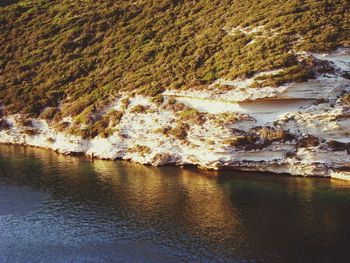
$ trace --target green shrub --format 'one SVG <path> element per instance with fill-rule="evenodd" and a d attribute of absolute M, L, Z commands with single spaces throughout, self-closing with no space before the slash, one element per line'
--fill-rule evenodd
<path fill-rule="evenodd" d="M 163 96 L 160 94 L 156 96 L 151 99 L 151 103 L 152 102 L 158 105 L 162 104 L 164 100 Z"/>
<path fill-rule="evenodd" d="M 95 118 L 94 114 L 96 113 L 96 110 L 94 105 L 92 105 L 83 110 L 83 112 L 74 118 L 75 124 L 82 125 L 92 124 L 94 122 Z"/>
<path fill-rule="evenodd" d="M 168 126 L 166 127 L 158 128 L 153 132 L 158 133 L 168 136 L 166 135 L 169 135 L 169 131 L 171 130 L 171 127 Z"/>
<path fill-rule="evenodd" d="M 199 112 L 195 109 L 191 108 L 183 111 L 179 113 L 179 119 L 181 122 L 185 122 L 187 123 L 200 125 L 204 123 L 205 119 L 204 114 Z"/>
<path fill-rule="evenodd" d="M 67 130 L 70 126 L 70 123 L 68 122 L 60 122 L 54 125 L 55 130 L 57 130 L 59 132 L 63 132 Z"/>
<path fill-rule="evenodd" d="M 133 108 L 131 108 L 130 112 L 133 113 L 141 114 L 142 113 L 146 113 L 146 112 L 148 109 L 148 107 L 143 105 L 138 105 L 134 106 Z"/>
<path fill-rule="evenodd" d="M 99 133 L 99 137 L 100 136 L 103 138 L 107 138 L 113 135 L 114 131 L 113 129 L 107 128 L 109 129 L 105 129 L 103 132 Z"/>
<path fill-rule="evenodd" d="M 168 99 L 168 103 L 173 105 L 177 103 L 176 99 L 172 97 L 171 97 Z"/>
<path fill-rule="evenodd" d="M 109 118 L 110 122 L 112 127 L 118 125 L 121 120 L 124 114 L 124 113 L 119 111 L 113 110 L 111 111 L 107 114 L 107 118 Z"/>
<path fill-rule="evenodd" d="M 130 103 L 130 102 L 129 98 L 124 98 L 120 101 L 121 107 L 121 109 L 126 110 L 128 107 Z"/>
<path fill-rule="evenodd" d="M 154 86 L 148 87 L 147 86 L 143 88 L 139 91 L 139 94 L 141 94 L 145 96 L 154 97 L 163 92 L 164 90 L 165 89 L 158 86 Z"/>
<path fill-rule="evenodd" d="M 251 120 L 253 120 L 254 119 L 250 116 L 246 114 L 239 113 L 233 112 L 223 112 L 225 113 L 214 114 L 209 116 L 209 118 L 212 118 L 216 124 L 221 125 L 233 124 L 240 121 Z"/>
<path fill-rule="evenodd" d="M 141 156 L 144 157 L 149 154 L 151 153 L 151 149 L 147 146 L 143 145 L 137 145 L 135 146 L 130 148 L 129 147 L 127 151 L 130 153 L 137 153 Z"/>
<path fill-rule="evenodd" d="M 211 71 L 207 73 L 206 74 L 203 78 L 203 80 L 207 83 L 211 83 L 217 78 L 214 72 Z"/>
<path fill-rule="evenodd" d="M 176 127 L 171 129 L 168 131 L 167 132 L 168 134 L 173 136 L 178 139 L 182 140 L 186 140 L 188 133 L 189 128 L 190 130 L 190 126 L 186 123 L 178 123 Z"/>
<path fill-rule="evenodd" d="M 34 1 L 24 0 L 1 9 L 0 20 L 0 39 L 6 41 L 0 41 L 0 103 L 10 113 L 27 113 L 32 117 L 36 117 L 47 107 L 58 107 L 63 101 L 62 116 L 78 116 L 91 105 L 95 105 L 98 111 L 109 102 L 126 92 L 154 97 L 169 87 L 179 90 L 194 89 L 204 89 L 217 78 L 232 79 L 238 77 L 249 77 L 258 72 L 281 68 L 288 69 L 283 75 L 268 77 L 256 86 L 276 86 L 293 81 L 302 81 L 313 77 L 310 65 L 299 62 L 296 55 L 290 50 L 327 51 L 342 46 L 350 46 L 349 35 L 349 15 L 350 5 L 348 0 L 333 0 L 329 1 L 307 0 L 276 1 L 268 0 L 237 1 L 225 0 L 201 1 L 82 1 Z M 253 28 L 259 26 L 264 26 L 259 33 L 226 32 L 238 26 Z"/>

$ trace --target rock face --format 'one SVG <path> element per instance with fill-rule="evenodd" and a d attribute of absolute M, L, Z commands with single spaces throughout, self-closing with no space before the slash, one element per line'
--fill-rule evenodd
<path fill-rule="evenodd" d="M 123 115 L 118 124 L 113 124 L 112 134 L 104 138 L 100 136 L 90 139 L 85 139 L 55 130 L 52 122 L 41 119 L 28 119 L 23 122 L 23 116 L 16 115 L 4 116 L 1 121 L 0 142 L 35 146 L 52 149 L 62 153 L 84 153 L 89 156 L 107 159 L 124 159 L 146 164 L 158 165 L 173 164 L 179 165 L 192 164 L 202 168 L 215 169 L 231 168 L 250 171 L 266 171 L 305 176 L 318 176 L 350 179 L 350 54 L 350 50 L 340 49 L 333 53 L 327 54 L 302 54 L 315 60 L 315 79 L 300 83 L 292 83 L 279 87 L 252 87 L 253 83 L 259 82 L 259 76 L 266 74 L 276 74 L 283 70 L 261 73 L 249 79 L 232 81 L 219 80 L 214 84 L 225 89 L 213 89 L 183 92 L 168 89 L 162 94 L 163 98 L 159 101 L 139 96 L 129 97 L 129 104 L 125 106 L 125 99 L 128 95 L 123 93 L 108 109 L 123 110 Z M 72 119 L 67 118 L 63 120 L 68 126 L 72 125 Z"/>

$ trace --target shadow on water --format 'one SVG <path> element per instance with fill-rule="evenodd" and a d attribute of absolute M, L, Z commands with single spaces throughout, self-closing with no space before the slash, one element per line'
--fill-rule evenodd
<path fill-rule="evenodd" d="M 350 183 L 325 179 L 311 179 L 228 171 L 212 173 L 168 167 L 156 168 L 126 162 L 92 161 L 85 158 L 64 156 L 50 151 L 14 146 L 0 146 L 0 261 L 12 261 L 27 262 L 45 258 L 55 262 L 70 261 L 92 261 L 107 262 L 115 259 L 140 262 L 175 261 L 288 262 L 346 262 L 350 255 L 348 244 L 350 240 Z"/>

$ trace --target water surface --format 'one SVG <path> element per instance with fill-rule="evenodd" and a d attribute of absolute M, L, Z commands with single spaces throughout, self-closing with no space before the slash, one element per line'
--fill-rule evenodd
<path fill-rule="evenodd" d="M 25 147 L 0 145 L 0 262 L 350 262 L 350 184 L 337 180 L 302 178 L 246 173 L 230 171 L 218 173 L 179 169 L 172 167 L 155 168 L 119 161 L 91 161 L 82 157 L 68 157 L 49 151 Z"/>

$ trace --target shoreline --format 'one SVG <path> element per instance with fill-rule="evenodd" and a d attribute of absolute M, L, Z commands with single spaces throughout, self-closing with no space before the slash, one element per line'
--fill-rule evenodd
<path fill-rule="evenodd" d="M 233 166 L 227 166 L 212 168 L 189 163 L 180 164 L 174 163 L 167 163 L 160 165 L 154 165 L 150 163 L 141 163 L 137 161 L 130 159 L 124 159 L 121 157 L 113 159 L 109 158 L 103 158 L 96 156 L 92 156 L 87 154 L 83 152 L 61 152 L 57 149 L 55 150 L 49 147 L 38 146 L 27 144 L 15 143 L 7 142 L 0 142 L 0 145 L 14 146 L 25 147 L 50 151 L 60 155 L 74 157 L 81 157 L 91 161 L 98 160 L 107 161 L 111 162 L 120 161 L 139 164 L 141 165 L 153 167 L 172 167 L 182 169 L 187 169 L 194 170 L 200 173 L 209 172 L 211 177 L 216 175 L 213 173 L 217 173 L 223 171 L 233 171 L 251 173 L 255 174 L 259 173 L 259 174 L 280 176 L 293 177 L 306 178 L 335 179 L 345 181 L 350 181 L 350 170 L 330 170 L 328 176 L 314 174 L 312 175 L 293 174 L 286 172 L 274 172 L 273 170 L 265 169 L 246 169 L 245 167 Z"/>
<path fill-rule="evenodd" d="M 350 70 L 350 49 L 340 49 L 328 54 L 303 54 L 304 57 L 317 61 L 316 65 L 327 65 L 332 68 L 332 72 L 324 73 L 320 72 L 312 79 L 302 82 L 291 83 L 274 88 L 269 86 L 258 89 L 248 86 L 259 77 L 276 73 L 276 71 L 261 72 L 250 78 L 230 80 L 221 79 L 215 84 L 229 86 L 226 91 L 217 93 L 213 90 L 206 92 L 199 90 L 178 92 L 174 90 L 166 90 L 155 97 L 149 97 L 138 94 L 120 93 L 110 100 L 109 104 L 92 112 L 84 111 L 78 115 L 62 115 L 61 109 L 68 102 L 64 101 L 56 108 L 47 107 L 37 118 L 30 118 L 26 115 L 8 113 L 1 118 L 0 133 L 0 143 L 26 145 L 48 149 L 61 153 L 73 155 L 79 153 L 89 157 L 112 160 L 119 159 L 157 166 L 172 164 L 177 166 L 192 165 L 200 169 L 213 170 L 232 169 L 246 171 L 268 172 L 301 176 L 327 177 L 350 180 L 350 81 L 343 73 Z M 46 109 L 51 114 L 44 114 Z"/>

